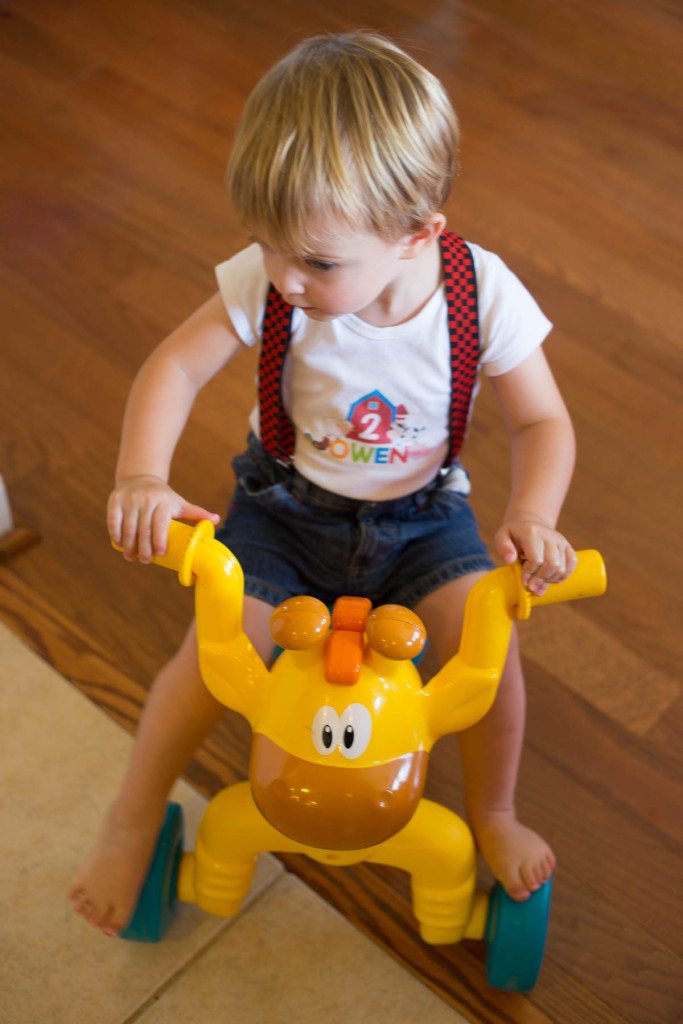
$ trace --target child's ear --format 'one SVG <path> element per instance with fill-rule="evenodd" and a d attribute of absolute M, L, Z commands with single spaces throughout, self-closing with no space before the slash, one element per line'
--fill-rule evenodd
<path fill-rule="evenodd" d="M 415 258 L 437 238 L 443 232 L 446 222 L 446 217 L 441 213 L 435 213 L 430 215 L 422 227 L 402 239 L 402 246 L 403 250 L 401 258 L 406 260 Z"/>

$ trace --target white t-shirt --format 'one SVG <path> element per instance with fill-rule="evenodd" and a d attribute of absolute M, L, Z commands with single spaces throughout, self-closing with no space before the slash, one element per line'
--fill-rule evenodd
<path fill-rule="evenodd" d="M 440 288 L 413 319 L 394 327 L 375 327 L 348 313 L 324 324 L 309 318 L 300 309 L 294 309 L 290 347 L 285 363 L 282 392 L 285 408 L 296 429 L 294 464 L 302 476 L 333 492 L 368 501 L 393 499 L 423 487 L 438 474 L 448 451 L 448 419 L 450 407 L 450 349 L 444 288 Z M 478 288 L 480 336 L 479 373 L 495 376 L 512 370 L 543 342 L 552 326 L 524 286 L 497 256 L 468 242 L 473 254 Z M 259 246 L 254 244 L 215 268 L 218 284 L 229 318 L 242 341 L 249 346 L 259 343 L 268 285 Z M 258 405 L 251 414 L 251 428 L 259 435 Z"/>

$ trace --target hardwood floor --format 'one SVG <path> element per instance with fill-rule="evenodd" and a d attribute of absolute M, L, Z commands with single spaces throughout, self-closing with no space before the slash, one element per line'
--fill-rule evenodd
<path fill-rule="evenodd" d="M 292 857 L 286 863 L 472 1020 L 510 1024 L 669 1024 L 683 1019 L 681 944 L 681 513 L 681 144 L 680 7 L 665 0 L 559 4 L 530 0 L 349 0 L 344 4 L 202 0 L 15 0 L 0 8 L 0 131 L 2 136 L 0 464 L 17 516 L 43 540 L 0 568 L 0 614 L 48 660 L 130 730 L 134 728 L 151 676 L 175 648 L 191 610 L 191 597 L 167 574 L 123 563 L 108 546 L 103 517 L 127 389 L 146 352 L 214 289 L 212 267 L 245 242 L 225 198 L 222 175 L 236 118 L 251 86 L 278 55 L 307 34 L 364 25 L 392 34 L 442 77 L 454 98 L 463 126 L 462 173 L 448 211 L 452 227 L 505 258 L 557 325 L 546 347 L 576 424 L 580 460 L 561 524 L 577 547 L 598 547 L 606 558 L 610 586 L 604 599 L 539 612 L 522 632 L 529 694 L 528 734 L 519 792 L 519 811 L 551 840 L 559 857 L 549 948 L 541 982 L 529 997 L 492 992 L 484 982 L 479 945 L 428 948 L 417 939 L 403 876 L 366 867 L 333 872 Z M 247 353 L 201 395 L 174 464 L 174 480 L 181 493 L 221 511 L 231 488 L 230 459 L 242 446 L 252 395 L 253 357 Z M 484 388 L 465 453 L 475 481 L 474 502 L 488 538 L 505 502 L 508 457 L 502 426 Z M 188 777 L 207 793 L 244 775 L 249 737 L 243 721 L 229 715 L 192 763 Z M 454 740 L 441 741 L 432 760 L 429 794 L 458 808 L 461 796 Z"/>

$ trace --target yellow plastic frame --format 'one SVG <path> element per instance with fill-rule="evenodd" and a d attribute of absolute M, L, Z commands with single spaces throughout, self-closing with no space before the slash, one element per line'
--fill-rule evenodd
<path fill-rule="evenodd" d="M 475 891 L 476 855 L 470 829 L 453 811 L 422 797 L 416 780 L 405 822 L 380 841 L 349 849 L 349 835 L 377 833 L 359 831 L 344 791 L 353 792 L 356 782 L 384 772 L 383 791 L 358 814 L 362 825 L 373 805 L 391 821 L 391 806 L 416 758 L 426 759 L 438 737 L 469 727 L 486 714 L 494 700 L 515 618 L 527 618 L 533 607 L 602 594 L 607 586 L 604 564 L 598 551 L 579 551 L 577 568 L 567 581 L 552 586 L 540 597 L 530 594 L 522 584 L 519 565 L 492 570 L 473 587 L 467 601 L 459 651 L 424 687 L 410 660 L 394 660 L 365 645 L 359 679 L 352 687 L 327 683 L 324 671 L 325 637 L 301 650 L 286 650 L 269 671 L 242 630 L 243 574 L 236 557 L 214 538 L 213 526 L 205 520 L 193 528 L 175 521 L 171 524 L 166 555 L 153 561 L 178 572 L 181 584 L 194 587 L 200 664 L 205 683 L 218 700 L 246 717 L 254 731 L 255 746 L 277 754 L 266 762 L 266 781 L 255 779 L 263 767 L 252 752 L 251 781 L 227 787 L 212 800 L 202 820 L 194 852 L 183 854 L 179 872 L 178 897 L 216 915 L 235 915 L 249 889 L 258 854 L 268 851 L 304 854 L 326 865 L 349 865 L 363 861 L 400 867 L 411 875 L 413 907 L 423 941 L 440 944 L 484 936 L 488 895 Z M 352 759 L 341 743 L 327 750 L 314 746 L 312 726 L 322 709 L 331 721 L 348 719 L 350 705 L 362 711 L 368 746 Z M 296 822 L 294 829 L 274 827 L 272 809 L 264 815 L 253 793 L 277 791 L 281 790 L 283 820 Z M 335 834 L 335 816 L 328 813 L 339 793 L 339 821 L 346 820 L 348 833 Z M 316 843 L 303 842 L 297 836 L 300 820 L 316 834 Z M 316 814 L 327 814 L 332 824 L 317 825 Z M 280 761 L 282 776 L 270 778 Z"/>

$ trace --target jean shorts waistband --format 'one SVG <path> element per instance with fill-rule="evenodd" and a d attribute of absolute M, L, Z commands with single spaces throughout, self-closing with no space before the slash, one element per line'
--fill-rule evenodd
<path fill-rule="evenodd" d="M 432 483 L 406 496 L 382 501 L 366 501 L 335 494 L 308 480 L 290 466 L 270 456 L 255 437 L 250 437 L 247 449 L 232 461 L 238 482 L 224 523 L 216 535 L 240 561 L 245 575 L 245 593 L 274 606 L 295 594 L 311 594 L 331 605 L 342 593 L 368 597 L 376 604 L 395 603 L 413 608 L 423 597 L 453 579 L 493 567 L 468 500 L 449 485 L 448 474 L 439 474 Z"/>
<path fill-rule="evenodd" d="M 429 497 L 439 485 L 439 476 L 428 484 L 416 491 L 396 498 L 376 501 L 354 498 L 332 492 L 305 478 L 293 467 L 279 462 L 267 452 L 255 434 L 249 433 L 248 446 L 251 455 L 257 461 L 267 477 L 274 482 L 287 483 L 288 489 L 293 497 L 310 507 L 355 517 L 393 516 L 410 509 L 423 507 L 429 502 Z"/>

